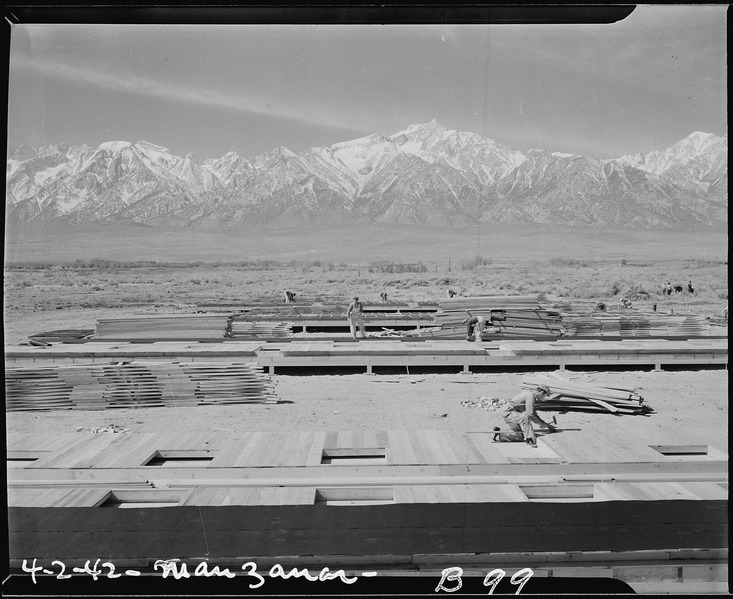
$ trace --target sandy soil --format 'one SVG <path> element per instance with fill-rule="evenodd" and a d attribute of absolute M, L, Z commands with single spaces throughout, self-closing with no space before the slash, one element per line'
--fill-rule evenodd
<path fill-rule="evenodd" d="M 509 398 L 518 391 L 522 380 L 532 374 L 503 373 L 499 374 L 357 375 L 310 376 L 276 375 L 272 377 L 280 403 L 271 405 L 257 404 L 228 405 L 177 409 L 149 408 L 95 411 L 19 412 L 6 414 L 7 431 L 62 433 L 114 425 L 136 432 L 177 431 L 232 431 L 400 429 L 470 431 L 489 431 L 502 423 L 498 412 L 462 405 L 463 400 L 475 401 L 484 398 Z M 680 434 L 714 438 L 727 451 L 728 393 L 728 370 L 666 372 L 602 372 L 564 373 L 567 378 L 609 386 L 637 389 L 656 413 L 649 416 L 614 416 L 610 414 L 571 412 L 557 415 L 560 426 L 591 432 L 611 431 L 619 435 L 651 436 L 659 430 L 679 430 Z M 155 312 L 168 314 L 196 311 L 196 305 L 164 303 L 139 307 L 84 307 L 84 287 L 74 287 L 43 291 L 42 295 L 50 300 L 62 298 L 66 305 L 34 310 L 33 286 L 12 285 L 7 289 L 4 316 L 5 345 L 10 346 L 26 343 L 30 334 L 61 329 L 94 329 L 98 318 Z M 419 290 L 428 297 L 437 298 L 435 289 L 416 286 L 407 291 Z M 110 289 L 110 297 L 124 300 L 138 297 Z M 264 276 L 257 289 L 273 291 L 272 281 Z M 679 312 L 693 299 L 686 296 L 672 299 L 680 303 Z M 324 273 L 314 273 L 313 290 L 323 282 Z M 727 328 L 715 327 L 714 335 L 727 332 Z M 202 284 L 204 294 L 212 292 Z M 224 280 L 225 274 L 212 275 Z"/>
<path fill-rule="evenodd" d="M 354 375 L 330 375 L 310 376 L 276 375 L 272 378 L 279 404 L 248 404 L 179 408 L 148 408 L 95 411 L 17 412 L 7 414 L 6 431 L 21 432 L 65 433 L 113 425 L 136 432 L 206 431 L 228 433 L 263 431 L 392 429 L 462 431 L 489 431 L 503 424 L 497 411 L 462 404 L 463 400 L 476 401 L 482 398 L 508 398 L 519 390 L 522 380 L 533 373 L 502 373 L 496 374 Z M 728 414 L 728 370 L 703 370 L 671 372 L 563 372 L 565 378 L 607 386 L 637 389 L 655 412 L 647 416 L 615 416 L 611 414 L 549 411 L 546 416 L 556 415 L 560 427 L 579 428 L 588 433 L 653 439 L 661 431 L 693 437 L 727 452 Z"/>

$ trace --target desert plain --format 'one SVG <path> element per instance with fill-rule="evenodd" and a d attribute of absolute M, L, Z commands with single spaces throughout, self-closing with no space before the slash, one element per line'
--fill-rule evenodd
<path fill-rule="evenodd" d="M 620 297 L 630 298 L 634 310 L 696 315 L 716 319 L 727 304 L 727 238 L 726 233 L 620 232 L 566 232 L 534 228 L 424 235 L 408 231 L 401 235 L 362 229 L 324 234 L 302 232 L 212 237 L 141 230 L 132 235 L 114 229 L 82 231 L 73 239 L 53 232 L 6 236 L 4 326 L 5 346 L 24 344 L 32 334 L 62 329 L 94 329 L 97 319 L 138 314 L 196 313 L 202 304 L 243 307 L 256 302 L 281 303 L 284 288 L 296 292 L 303 300 L 345 304 L 356 293 L 367 303 L 378 303 L 382 291 L 394 302 L 440 302 L 449 288 L 464 296 L 544 293 L 549 302 L 564 302 L 581 312 L 601 301 L 617 311 Z M 93 411 L 19 412 L 6 413 L 6 431 L 64 433 L 116 425 L 131 432 L 403 429 L 422 430 L 489 431 L 502 423 L 498 413 L 480 406 L 483 399 L 511 397 L 533 373 L 507 372 L 464 374 L 413 373 L 397 370 L 385 374 L 271 375 L 279 403 L 208 406 L 175 409 L 147 408 Z M 727 452 L 728 368 L 651 371 L 565 371 L 564 378 L 608 386 L 636 389 L 654 412 L 645 416 L 553 411 L 561 426 L 616 435 L 651 436 L 655 429 L 708 431 L 718 447 Z M 668 281 L 685 287 L 682 293 L 662 294 L 661 286 Z M 727 326 L 710 326 L 710 334 L 727 335 Z M 686 292 L 690 280 L 696 291 Z"/>

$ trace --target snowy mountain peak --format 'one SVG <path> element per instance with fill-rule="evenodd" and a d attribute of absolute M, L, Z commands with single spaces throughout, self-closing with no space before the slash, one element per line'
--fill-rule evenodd
<path fill-rule="evenodd" d="M 664 175 L 672 178 L 676 183 L 686 187 L 690 186 L 685 180 L 713 181 L 720 177 L 727 168 L 727 133 L 723 138 L 714 134 L 696 131 L 663 151 L 653 151 L 645 155 L 640 154 L 626 155 L 617 160 L 621 163 L 659 176 Z"/>
<path fill-rule="evenodd" d="M 114 153 L 118 152 L 133 145 L 131 142 L 123 141 L 112 141 L 108 142 L 104 142 L 97 147 L 101 150 L 109 152 Z"/>
<path fill-rule="evenodd" d="M 297 158 L 297 155 L 282 145 L 275 148 L 256 157 L 253 161 L 254 166 L 257 168 L 269 167 L 277 163 L 281 163 L 293 158 Z"/>
<path fill-rule="evenodd" d="M 131 221 L 154 226 L 182 226 L 230 229 L 329 222 L 384 222 L 463 226 L 478 223 L 532 222 L 590 226 L 628 226 L 654 228 L 727 223 L 727 138 L 697 131 L 665 150 L 604 160 L 535 148 L 525 153 L 476 133 L 451 130 L 434 121 L 412 125 L 391 136 L 376 134 L 296 154 L 281 146 L 253 158 L 243 158 L 235 152 L 201 163 L 190 152 L 182 158 L 151 142 L 110 141 L 97 147 L 56 145 L 35 149 L 19 148 L 8 162 L 6 178 L 6 213 L 11 220 L 60 219 L 70 223 Z"/>
<path fill-rule="evenodd" d="M 405 135 L 410 139 L 421 139 L 429 136 L 433 136 L 440 133 L 446 133 L 448 134 L 455 133 L 455 131 L 442 126 L 435 118 L 427 123 L 417 123 L 409 125 L 406 129 L 400 131 L 391 136 L 393 138 L 401 135 Z"/>

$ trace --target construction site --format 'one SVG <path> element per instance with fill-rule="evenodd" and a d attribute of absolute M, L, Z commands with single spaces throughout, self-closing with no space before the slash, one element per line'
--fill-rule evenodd
<path fill-rule="evenodd" d="M 306 570 L 337 592 L 369 592 L 374 580 L 412 580 L 416 589 L 451 591 L 462 581 L 502 592 L 569 591 L 561 582 L 590 581 L 602 593 L 619 583 L 638 595 L 728 593 L 728 486 L 727 321 L 669 309 L 609 307 L 540 294 L 459 295 L 416 301 L 362 300 L 363 336 L 348 320 L 350 297 L 286 296 L 277 291 L 245 302 L 201 299 L 189 314 L 160 311 L 98 317 L 91 327 L 50 326 L 5 349 L 10 572 L 33 577 L 40 590 L 64 568 L 104 579 L 111 567 L 129 581 L 228 569 L 272 591 L 281 571 Z M 496 442 L 496 432 L 512 432 L 502 415 L 510 397 L 547 389 L 536 408 L 551 429 L 535 425 L 535 442 Z M 228 589 L 226 576 L 219 575 L 212 588 Z M 469 327 L 470 317 L 482 317 L 479 330 Z"/>

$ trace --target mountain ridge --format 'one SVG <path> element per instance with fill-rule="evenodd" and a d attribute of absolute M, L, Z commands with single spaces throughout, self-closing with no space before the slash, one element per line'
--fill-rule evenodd
<path fill-rule="evenodd" d="M 36 148 L 19 147 L 8 160 L 6 172 L 6 217 L 12 221 L 28 222 L 40 218 L 79 224 L 87 222 L 130 222 L 155 226 L 232 230 L 365 222 L 461 227 L 476 224 L 525 223 L 576 226 L 624 226 L 643 229 L 716 226 L 727 223 L 727 134 L 722 137 L 696 131 L 665 150 L 606 159 L 535 149 L 525 152 L 475 133 L 448 129 L 434 120 L 424 124 L 413 124 L 392 135 L 374 134 L 324 147 L 313 147 L 297 154 L 282 146 L 250 158 L 229 151 L 220 158 L 197 161 L 192 154 L 174 156 L 168 149 L 150 142 L 109 141 L 95 147 L 57 144 Z"/>

